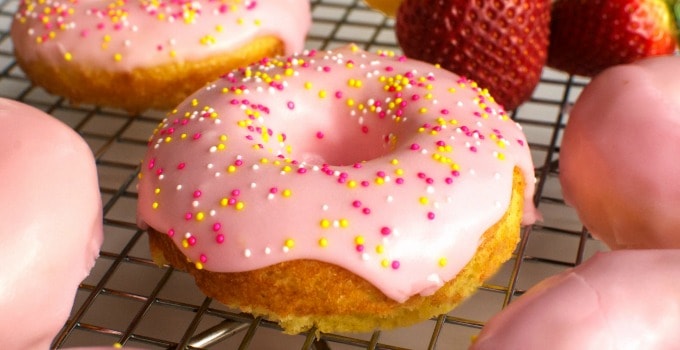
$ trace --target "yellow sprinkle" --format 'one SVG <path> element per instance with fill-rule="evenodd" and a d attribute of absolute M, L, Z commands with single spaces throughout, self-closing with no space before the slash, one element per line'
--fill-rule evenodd
<path fill-rule="evenodd" d="M 217 149 L 221 151 L 222 150 L 226 149 L 226 146 L 223 144 L 218 144 L 217 147 Z"/>
<path fill-rule="evenodd" d="M 404 170 L 400 168 L 395 170 L 395 174 L 400 176 L 404 174 Z"/>
<path fill-rule="evenodd" d="M 445 259 L 447 258 L 440 258 L 439 261 L 439 266 L 444 267 L 449 262 Z"/>
<path fill-rule="evenodd" d="M 395 158 L 390 161 L 390 162 L 392 165 L 396 165 L 400 163 L 399 162 L 398 159 Z"/>
<path fill-rule="evenodd" d="M 320 226 L 323 228 L 329 228 L 331 226 L 331 222 L 330 221 L 326 219 L 322 219 L 320 223 Z"/>
<path fill-rule="evenodd" d="M 183 241 L 182 239 L 182 245 L 184 248 L 188 248 L 189 246 L 188 240 L 184 239 Z"/>
<path fill-rule="evenodd" d="M 203 269 L 203 264 L 200 262 L 196 262 L 195 265 L 196 269 L 201 270 Z"/>
<path fill-rule="evenodd" d="M 319 246 L 323 247 L 327 247 L 328 245 L 328 240 L 325 238 L 320 238 L 318 242 Z"/>
<path fill-rule="evenodd" d="M 229 202 L 228 198 L 222 198 L 220 201 L 220 205 L 223 207 L 227 207 Z"/>
<path fill-rule="evenodd" d="M 235 209 L 240 211 L 244 209 L 245 205 L 243 202 L 237 202 L 235 206 Z"/>
<path fill-rule="evenodd" d="M 385 179 L 381 177 L 377 177 L 375 180 L 375 183 L 379 185 L 385 184 L 384 183 Z"/>
<path fill-rule="evenodd" d="M 388 259 L 382 259 L 381 262 L 381 266 L 387 268 L 385 267 L 389 267 L 390 264 Z"/>
<path fill-rule="evenodd" d="M 237 167 L 233 165 L 229 165 L 227 168 L 227 171 L 230 173 L 234 173 L 237 169 Z"/>
<path fill-rule="evenodd" d="M 426 197 L 420 197 L 419 200 L 420 203 L 424 205 L 428 204 L 429 203 L 429 199 Z"/>
<path fill-rule="evenodd" d="M 350 188 L 355 188 L 357 186 L 357 182 L 355 180 L 351 180 L 347 182 L 347 186 Z"/>
<path fill-rule="evenodd" d="M 122 58 L 122 54 L 118 53 L 114 54 L 114 60 L 118 62 L 120 62 L 121 61 L 123 57 Z"/>
<path fill-rule="evenodd" d="M 419 109 L 419 113 L 423 114 L 427 113 L 428 110 L 426 109 L 428 108 L 422 107 Z"/>
<path fill-rule="evenodd" d="M 71 61 L 72 59 L 73 58 L 71 53 L 70 52 L 66 52 L 64 55 L 64 59 L 67 61 Z"/>
<path fill-rule="evenodd" d="M 320 98 L 324 98 L 327 97 L 327 92 L 324 90 L 320 90 L 322 91 L 319 91 L 318 95 Z"/>
<path fill-rule="evenodd" d="M 293 248 L 295 244 L 295 241 L 292 239 L 287 239 L 284 244 L 285 246 L 285 247 L 289 248 Z"/>
<path fill-rule="evenodd" d="M 198 105 L 198 100 L 196 99 L 192 99 L 191 104 L 191 105 L 195 107 L 196 106 Z"/>
<path fill-rule="evenodd" d="M 260 26 L 261 24 L 261 20 L 257 19 L 256 20 L 255 18 L 254 23 L 256 26 Z"/>
<path fill-rule="evenodd" d="M 287 68 L 284 73 L 287 76 L 292 76 L 294 74 L 294 70 L 291 68 Z"/>
<path fill-rule="evenodd" d="M 215 29 L 218 32 L 222 32 L 223 30 L 223 26 L 218 24 Z"/>
<path fill-rule="evenodd" d="M 339 222 L 340 227 L 345 228 L 349 226 L 349 220 L 345 219 L 341 219 Z"/>
<path fill-rule="evenodd" d="M 309 90 L 310 88 L 311 90 L 312 84 L 311 82 L 307 82 L 304 84 L 304 88 Z"/>
<path fill-rule="evenodd" d="M 365 243 L 365 238 L 362 236 L 356 236 L 355 239 L 355 244 L 360 245 L 366 244 Z"/>
<path fill-rule="evenodd" d="M 205 218 L 205 214 L 202 212 L 198 212 L 195 217 L 196 219 L 196 221 L 203 221 Z"/>
<path fill-rule="evenodd" d="M 159 207 L 159 203 L 157 202 L 153 202 L 152 204 L 152 208 L 155 209 L 157 209 Z"/>
<path fill-rule="evenodd" d="M 505 154 L 503 153 L 497 153 L 497 158 L 500 160 L 505 160 Z"/>
<path fill-rule="evenodd" d="M 376 247 L 376 253 L 381 254 L 384 252 L 384 247 L 383 245 L 379 245 L 377 246 Z"/>
<path fill-rule="evenodd" d="M 289 189 L 284 189 L 282 192 L 282 196 L 285 197 L 290 197 L 292 195 L 292 191 Z"/>
<path fill-rule="evenodd" d="M 157 196 L 161 191 L 161 190 L 160 188 L 156 188 L 154 191 L 154 192 Z"/>
<path fill-rule="evenodd" d="M 347 101 L 347 105 L 351 107 L 352 105 L 353 107 L 355 103 L 353 99 L 348 99 Z"/>
<path fill-rule="evenodd" d="M 168 143 L 172 141 L 172 137 L 169 136 L 164 138 L 164 142 Z"/>

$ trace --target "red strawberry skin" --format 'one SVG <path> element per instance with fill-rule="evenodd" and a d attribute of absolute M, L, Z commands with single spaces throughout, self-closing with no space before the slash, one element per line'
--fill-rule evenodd
<path fill-rule="evenodd" d="M 408 57 L 440 65 L 444 68 L 475 81 L 482 87 L 487 88 L 493 97 L 508 110 L 512 110 L 530 98 L 537 84 L 546 61 L 549 36 L 550 0 L 404 0 L 399 7 L 396 17 L 395 30 L 398 42 L 404 54 Z"/>
<path fill-rule="evenodd" d="M 587 76 L 593 76 L 610 66 L 632 62 L 648 56 L 672 54 L 676 47 L 676 32 L 673 14 L 665 0 L 557 0 L 553 5 L 551 13 L 552 18 L 550 44 L 547 66 L 573 74 Z"/>

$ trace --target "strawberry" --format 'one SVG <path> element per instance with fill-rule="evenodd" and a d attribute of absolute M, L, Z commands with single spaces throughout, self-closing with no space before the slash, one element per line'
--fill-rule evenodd
<path fill-rule="evenodd" d="M 673 8 L 678 8 L 678 1 L 664 0 L 558 0 L 553 3 L 551 13 L 552 19 L 549 51 L 547 65 L 554 68 L 572 74 L 587 76 L 593 76 L 609 66 L 627 63 L 649 56 L 671 54 L 675 51 L 677 32 Z"/>
<path fill-rule="evenodd" d="M 399 45 L 406 56 L 440 65 L 444 68 L 475 81 L 481 86 L 487 88 L 493 97 L 508 110 L 513 110 L 529 98 L 538 83 L 546 60 L 549 35 L 550 9 L 551 0 L 403 0 L 397 11 L 395 29 Z"/>

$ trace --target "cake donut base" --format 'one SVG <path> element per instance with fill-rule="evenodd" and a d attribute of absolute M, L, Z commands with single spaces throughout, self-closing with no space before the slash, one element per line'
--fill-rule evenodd
<path fill-rule="evenodd" d="M 520 171 L 515 167 L 511 201 L 508 209 L 500 220 L 483 234 L 482 241 L 474 257 L 456 277 L 446 283 L 431 296 L 415 295 L 402 304 L 392 300 L 362 278 L 338 266 L 314 260 L 295 260 L 252 271 L 233 273 L 217 273 L 198 269 L 182 253 L 168 236 L 152 229 L 148 230 L 150 247 L 153 259 L 159 265 L 168 264 L 193 275 L 199 288 L 207 295 L 226 305 L 279 323 L 286 333 L 294 334 L 315 328 L 319 332 L 363 332 L 407 326 L 437 315 L 448 312 L 476 291 L 479 286 L 496 272 L 504 262 L 510 259 L 520 238 L 520 225 L 522 217 L 523 195 L 526 184 Z"/>
<path fill-rule="evenodd" d="M 84 103 L 98 105 L 119 107 L 131 113 L 138 113 L 150 108 L 168 110 L 175 107 L 186 97 L 207 83 L 230 71 L 255 62 L 265 57 L 270 57 L 285 54 L 285 43 L 275 36 L 261 36 L 236 50 L 194 61 L 177 62 L 119 72 L 95 69 L 73 63 L 56 66 L 42 61 L 26 62 L 18 51 L 15 56 L 20 67 L 36 85 L 44 87 L 48 92 L 65 97 L 72 103 L 77 104 Z"/>

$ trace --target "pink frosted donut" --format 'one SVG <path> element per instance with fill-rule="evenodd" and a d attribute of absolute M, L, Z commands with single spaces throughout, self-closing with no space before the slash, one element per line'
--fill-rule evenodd
<path fill-rule="evenodd" d="M 10 30 L 18 63 L 33 82 L 56 94 L 64 96 L 76 103 L 91 103 L 123 108 L 135 112 L 150 108 L 172 109 L 188 95 L 206 83 L 231 70 L 258 61 L 264 57 L 300 51 L 304 48 L 304 40 L 311 23 L 309 0 L 44 0 L 22 0 Z"/>
<path fill-rule="evenodd" d="M 526 184 L 518 197 L 517 220 L 508 226 L 516 236 L 522 216 L 525 224 L 533 222 L 536 212 L 532 201 L 534 174 L 527 142 L 519 126 L 476 84 L 444 70 L 389 53 L 371 54 L 353 46 L 329 52 L 309 52 L 288 58 L 274 59 L 229 74 L 188 98 L 159 126 L 152 138 L 140 174 L 138 212 L 140 225 L 162 233 L 192 262 L 191 269 L 229 273 L 251 271 L 290 261 L 315 260 L 338 266 L 367 281 L 391 302 L 399 305 L 416 296 L 430 296 L 464 269 L 480 248 L 483 235 L 509 211 L 516 169 Z M 515 245 L 507 243 L 509 249 L 507 259 Z"/>
<path fill-rule="evenodd" d="M 5 349 L 48 349 L 54 337 L 63 326 L 70 312 L 78 285 L 89 273 L 98 255 L 102 239 L 102 222 L 101 201 L 94 159 L 91 150 L 79 135 L 62 123 L 38 110 L 20 103 L 0 98 L 0 220 L 1 224 L 0 233 L 0 348 Z"/>
<path fill-rule="evenodd" d="M 470 350 L 499 349 L 509 350 L 556 349 L 625 349 L 632 350 L 655 349 L 677 349 L 680 339 L 680 286 L 677 282 L 680 278 L 680 250 L 627 250 L 599 253 L 581 265 L 538 283 L 489 320 L 472 346 Z"/>
<path fill-rule="evenodd" d="M 680 248 L 680 163 L 678 156 L 680 152 L 680 79 L 680 57 L 668 56 L 645 59 L 633 64 L 617 66 L 605 71 L 593 79 L 584 89 L 571 110 L 564 134 L 560 156 L 560 178 L 565 200 L 574 207 L 585 226 L 612 249 L 625 248 Z"/>

